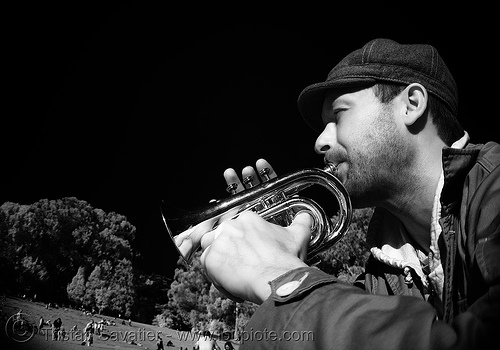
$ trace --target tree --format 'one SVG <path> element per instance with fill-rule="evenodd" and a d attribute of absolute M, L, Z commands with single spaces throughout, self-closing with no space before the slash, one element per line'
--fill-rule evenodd
<path fill-rule="evenodd" d="M 113 292 L 110 287 L 104 286 L 101 287 L 94 290 L 95 300 L 95 304 L 99 312 L 99 314 L 102 314 L 103 310 L 104 310 L 110 307 L 111 301 L 111 296 Z"/>
<path fill-rule="evenodd" d="M 157 320 L 161 320 L 169 327 L 180 330 L 193 330 L 200 331 L 209 330 L 214 333 L 234 331 L 236 320 L 236 303 L 227 298 L 212 285 L 205 276 L 199 258 L 202 252 L 197 252 L 193 258 L 191 265 L 187 265 L 181 257 L 178 261 L 178 267 L 175 271 L 174 279 L 168 292 L 168 303 L 160 316 L 157 316 Z M 244 305 L 239 308 L 239 312 L 241 316 L 240 320 L 248 319 L 256 308 L 255 305 L 249 302 L 245 302 L 237 305 Z"/>
<path fill-rule="evenodd" d="M 101 314 L 105 309 L 115 314 L 121 314 L 126 317 L 130 317 L 133 307 L 135 294 L 133 280 L 134 280 L 132 263 L 125 259 L 115 261 L 104 260 L 94 267 L 85 284 L 85 293 L 83 299 L 83 304 L 86 308 L 91 309 L 97 308 Z"/>
<path fill-rule="evenodd" d="M 350 283 L 353 283 L 357 275 L 363 272 L 367 260 L 369 256 L 369 252 L 365 240 L 369 222 L 373 213 L 373 208 L 366 208 L 364 209 L 357 209 L 353 210 L 353 217 L 348 231 L 343 238 L 332 247 L 318 255 L 319 261 L 317 265 L 320 269 L 341 279 Z"/>
<path fill-rule="evenodd" d="M 134 281 L 135 289 L 135 300 L 132 312 L 138 322 L 148 323 L 152 321 L 156 321 L 156 325 L 164 326 L 166 322 L 166 319 L 158 318 L 156 315 L 160 313 L 165 309 L 168 302 L 168 291 L 171 281 L 165 276 L 159 274 L 149 273 L 144 271 L 136 270 L 134 275 L 136 280 Z"/>
<path fill-rule="evenodd" d="M 130 315 L 134 301 L 134 273 L 132 263 L 135 255 L 131 245 L 135 235 L 135 227 L 128 222 L 125 216 L 112 212 L 106 213 L 102 210 L 93 208 L 86 202 L 73 197 L 54 200 L 43 199 L 30 205 L 23 205 L 7 202 L 0 207 L 0 268 L 8 273 L 3 277 L 4 289 L 12 293 L 35 294 L 42 300 L 60 303 L 72 302 L 90 307 L 99 307 L 114 312 Z"/>
<path fill-rule="evenodd" d="M 96 295 L 96 291 L 104 286 L 104 283 L 101 276 L 101 268 L 98 264 L 92 271 L 85 285 L 84 306 L 92 308 L 97 306 Z"/>
<path fill-rule="evenodd" d="M 82 265 L 78 270 L 76 275 L 73 278 L 71 282 L 67 287 L 68 298 L 79 306 L 83 306 L 86 289 L 85 284 L 86 281 L 85 276 L 85 269 Z"/>
<path fill-rule="evenodd" d="M 206 309 L 207 311 L 207 318 L 210 323 L 208 330 L 212 333 L 217 333 L 230 332 L 234 330 L 236 318 L 236 311 L 237 303 L 229 299 L 216 289 L 214 285 L 211 285 L 209 292 Z"/>
<path fill-rule="evenodd" d="M 204 275 L 199 259 L 200 253 L 198 251 L 192 261 L 192 266 L 187 265 L 180 257 L 178 263 L 179 267 L 175 270 L 174 279 L 168 292 L 168 303 L 164 312 L 165 317 L 170 320 L 169 326 L 181 330 L 189 330 L 207 322 L 206 313 L 206 304 L 210 288 L 210 284 Z"/>
<path fill-rule="evenodd" d="M 117 260 L 108 273 L 108 277 L 107 279 L 108 283 L 107 287 L 109 291 L 109 309 L 116 314 L 123 314 L 126 318 L 131 316 L 135 299 L 134 278 L 134 270 L 131 261 L 126 259 Z"/>

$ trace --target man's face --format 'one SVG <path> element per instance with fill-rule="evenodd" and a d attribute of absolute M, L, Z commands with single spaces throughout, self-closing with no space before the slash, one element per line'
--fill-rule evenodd
<path fill-rule="evenodd" d="M 414 153 L 400 131 L 396 122 L 397 114 L 392 103 L 382 104 L 375 95 L 371 87 L 357 91 L 349 90 L 327 92 L 323 103 L 322 117 L 325 128 L 316 141 L 315 148 L 316 152 L 323 155 L 326 162 L 337 165 L 339 178 L 344 184 L 350 194 L 354 207 L 363 207 L 379 205 L 398 193 L 398 179 L 408 171 L 408 165 L 414 157 Z"/>

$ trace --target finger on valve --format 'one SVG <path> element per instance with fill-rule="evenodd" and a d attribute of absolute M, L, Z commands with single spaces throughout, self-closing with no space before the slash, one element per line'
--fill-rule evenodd
<path fill-rule="evenodd" d="M 226 182 L 227 186 L 226 190 L 231 194 L 233 195 L 242 191 L 245 189 L 236 172 L 233 168 L 229 168 L 225 170 L 223 175 Z"/>
<path fill-rule="evenodd" d="M 257 160 L 256 165 L 257 172 L 259 175 L 262 181 L 264 182 L 277 177 L 276 173 L 270 164 L 266 160 L 261 158 L 261 159 Z"/>
<path fill-rule="evenodd" d="M 250 166 L 246 166 L 242 171 L 242 181 L 246 188 L 248 189 L 253 187 L 259 184 L 260 182 L 259 176 L 257 176 L 257 173 L 254 168 Z"/>

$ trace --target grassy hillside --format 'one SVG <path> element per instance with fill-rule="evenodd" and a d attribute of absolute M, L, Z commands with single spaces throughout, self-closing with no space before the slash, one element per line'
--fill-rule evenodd
<path fill-rule="evenodd" d="M 197 336 L 192 334 L 135 322 L 132 320 L 130 326 L 127 319 L 124 326 L 122 320 L 98 315 L 87 315 L 80 311 L 63 308 L 46 308 L 45 304 L 11 297 L 7 297 L 2 303 L 2 308 L 0 326 L 0 342 L 2 349 L 22 349 L 26 350 L 37 349 L 70 349 L 82 349 L 82 330 L 90 320 L 99 321 L 103 318 L 109 321 L 114 321 L 117 325 L 106 326 L 106 333 L 110 338 L 100 337 L 94 334 L 93 348 L 102 349 L 132 349 L 136 350 L 149 349 L 156 349 L 156 335 L 161 334 L 165 349 L 185 349 L 192 350 Z M 62 340 L 56 341 L 52 340 L 52 332 L 49 326 L 44 327 L 41 332 L 36 333 L 32 338 L 22 343 L 15 342 L 7 335 L 5 327 L 7 320 L 21 310 L 34 323 L 38 325 L 40 317 L 52 321 L 61 317 L 62 325 L 66 331 L 66 337 Z M 19 334 L 20 339 L 28 339 L 30 334 Z M 223 349 L 224 342 L 218 340 L 218 345 Z M 70 332 L 71 328 L 76 325 L 78 331 Z M 173 343 L 173 347 L 166 347 L 169 340 Z M 234 344 L 234 348 L 238 349 L 238 344 Z"/>

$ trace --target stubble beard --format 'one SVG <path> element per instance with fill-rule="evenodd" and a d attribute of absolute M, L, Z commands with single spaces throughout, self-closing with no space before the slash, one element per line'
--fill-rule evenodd
<path fill-rule="evenodd" d="M 349 170 L 345 185 L 349 193 L 354 208 L 361 208 L 379 206 L 383 206 L 395 198 L 409 186 L 411 186 L 412 177 L 410 169 L 415 158 L 415 152 L 397 129 L 392 113 L 389 108 L 382 108 L 365 135 L 356 144 L 349 153 Z"/>

